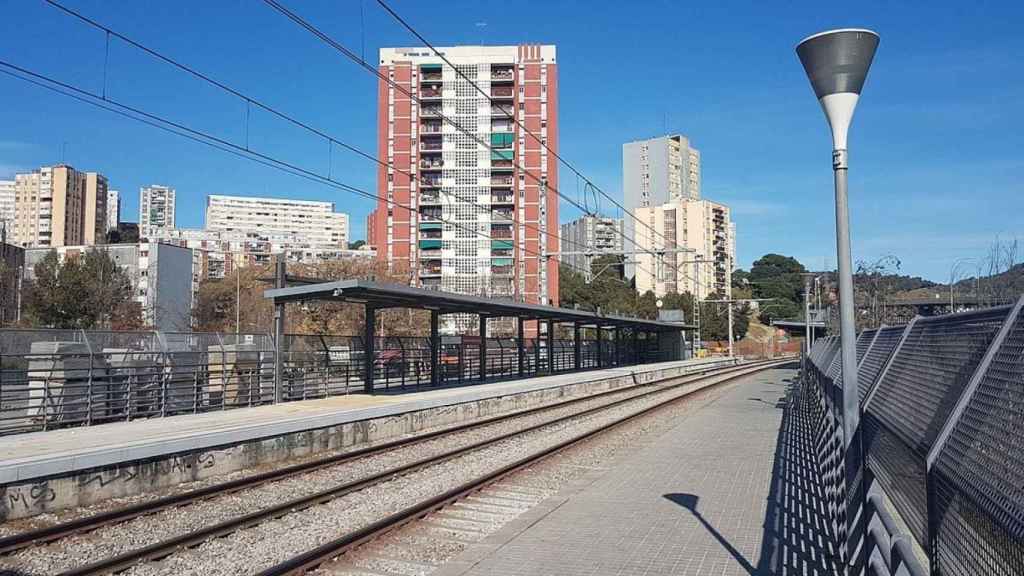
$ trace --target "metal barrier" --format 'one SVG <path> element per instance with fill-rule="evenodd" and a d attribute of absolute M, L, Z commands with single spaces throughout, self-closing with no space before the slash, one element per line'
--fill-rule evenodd
<path fill-rule="evenodd" d="M 125 332 L 0 329 L 0 435 L 123 420 L 222 410 L 275 402 L 275 369 L 277 348 L 269 334 L 172 333 L 151 331 Z M 517 338 L 488 338 L 482 347 L 478 337 L 443 336 L 440 341 L 437 361 L 439 385 L 459 385 L 473 382 L 662 361 L 657 337 L 610 339 L 580 339 L 578 351 L 574 339 L 524 339 L 522 360 Z M 312 399 L 365 391 L 367 347 L 362 337 L 329 335 L 284 335 L 280 357 L 280 401 Z M 372 364 L 374 390 L 386 392 L 432 385 L 431 339 L 423 337 L 387 337 L 374 340 Z"/>
<path fill-rule="evenodd" d="M 838 339 L 820 339 L 804 360 L 803 383 L 816 405 L 819 473 L 825 478 L 831 533 L 852 574 L 871 574 L 1024 575 L 1024 320 L 1020 314 L 1024 297 L 1014 305 L 936 317 L 917 317 L 905 326 L 866 331 L 858 336 L 857 351 L 861 420 L 859 438 L 846 454 L 842 437 L 842 373 L 837 361 Z"/>

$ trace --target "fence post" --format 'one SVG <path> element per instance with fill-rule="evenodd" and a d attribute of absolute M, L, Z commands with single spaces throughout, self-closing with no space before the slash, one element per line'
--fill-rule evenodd
<path fill-rule="evenodd" d="M 485 380 L 487 371 L 487 317 L 481 313 L 479 316 L 479 333 L 480 337 L 479 352 L 479 380 L 481 381 Z"/>
<path fill-rule="evenodd" d="M 554 320 L 547 320 L 547 328 L 548 326 L 546 337 L 547 341 L 548 361 L 548 369 L 549 374 L 555 374 L 554 341 Z"/>
<path fill-rule="evenodd" d="M 520 378 L 524 378 L 524 356 L 525 352 L 524 335 L 524 326 L 525 320 L 520 316 L 517 320 L 517 347 L 518 375 Z"/>
<path fill-rule="evenodd" d="M 374 382 L 375 346 L 375 329 L 376 307 L 368 303 L 364 305 L 365 309 L 364 328 L 364 392 L 367 394 L 373 394 Z"/>
<path fill-rule="evenodd" d="M 439 310 L 430 310 L 430 369 L 431 373 L 430 378 L 431 387 L 436 387 L 440 384 L 439 371 L 439 356 L 440 352 L 439 329 Z"/>

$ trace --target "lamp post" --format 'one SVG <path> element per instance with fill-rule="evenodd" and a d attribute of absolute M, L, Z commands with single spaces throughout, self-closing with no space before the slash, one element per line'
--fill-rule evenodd
<path fill-rule="evenodd" d="M 857 378 L 856 335 L 847 189 L 847 134 L 858 99 L 879 42 L 879 37 L 875 32 L 861 29 L 842 29 L 819 33 L 802 40 L 795 49 L 830 125 L 833 142 L 833 165 L 835 184 L 835 197 L 840 316 L 841 360 L 843 379 L 843 432 L 848 502 L 859 502 L 860 487 L 852 485 L 860 464 L 859 440 L 857 436 L 859 424 L 859 402 Z M 860 563 L 851 556 L 855 549 L 856 530 L 850 524 L 847 531 L 849 540 L 845 544 L 848 568 Z M 857 514 L 848 508 L 847 521 L 852 523 Z"/>

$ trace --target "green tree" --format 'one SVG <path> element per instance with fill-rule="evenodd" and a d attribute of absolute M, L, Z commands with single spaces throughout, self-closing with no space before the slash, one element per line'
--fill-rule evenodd
<path fill-rule="evenodd" d="M 762 323 L 769 324 L 773 318 L 794 318 L 800 315 L 802 309 L 801 304 L 803 296 L 804 282 L 801 274 L 807 270 L 794 258 L 777 254 L 767 254 L 753 263 L 748 278 L 755 298 L 772 299 L 773 306 L 766 306 L 770 303 L 762 303 L 759 319 Z"/>
<path fill-rule="evenodd" d="M 31 282 L 26 291 L 25 313 L 33 325 L 60 328 L 104 328 L 127 329 L 142 326 L 141 311 L 132 298 L 132 288 L 130 278 L 105 251 L 91 249 L 81 254 L 69 255 L 62 262 L 55 251 L 49 252 L 34 268 L 35 279 Z"/>

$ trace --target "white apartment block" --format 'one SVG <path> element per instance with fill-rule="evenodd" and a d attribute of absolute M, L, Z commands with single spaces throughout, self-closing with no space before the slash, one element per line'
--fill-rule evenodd
<path fill-rule="evenodd" d="M 334 249 L 347 249 L 349 234 L 349 214 L 334 211 L 335 203 L 284 199 L 212 195 L 207 198 L 206 221 L 206 230 L 244 234 L 267 244 L 269 251 L 278 252 L 287 248 Z"/>
<path fill-rule="evenodd" d="M 140 188 L 140 200 L 139 233 L 141 237 L 146 238 L 158 236 L 162 231 L 176 228 L 176 192 L 174 188 L 157 185 Z"/>
<path fill-rule="evenodd" d="M 91 245 L 103 241 L 106 231 L 106 220 L 107 180 L 103 175 L 93 172 L 81 172 L 66 164 L 49 167 L 43 167 L 30 173 L 17 174 L 15 178 L 15 201 L 13 235 L 9 234 L 15 244 L 26 247 L 55 247 L 71 245 Z"/>
<path fill-rule="evenodd" d="M 560 225 L 560 250 L 563 254 L 557 259 L 572 268 L 579 273 L 586 270 L 588 260 L 586 254 L 566 254 L 577 252 L 591 252 L 596 257 L 606 253 L 619 254 L 623 252 L 623 219 L 597 217 L 588 215 Z"/>
<path fill-rule="evenodd" d="M 376 256 L 376 252 L 366 247 L 358 250 L 336 247 L 311 247 L 305 240 L 295 245 L 285 243 L 274 246 L 265 238 L 258 234 L 238 231 L 226 231 L 199 229 L 175 229 L 161 233 L 158 240 L 193 250 L 193 273 L 197 281 L 203 278 L 212 279 L 223 278 L 238 268 L 250 265 L 270 265 L 277 254 L 283 254 L 288 262 L 306 264 L 352 259 L 362 259 L 372 263 Z"/>
<path fill-rule="evenodd" d="M 165 331 L 187 331 L 191 329 L 193 302 L 196 287 L 192 273 L 192 253 L 185 248 L 157 242 L 143 242 L 135 244 L 113 244 L 90 246 L 65 246 L 53 248 L 25 249 L 25 262 L 26 280 L 34 279 L 34 266 L 52 250 L 56 250 L 60 260 L 94 249 L 105 251 L 129 277 L 133 293 L 133 300 L 138 303 L 146 326 Z"/>
<path fill-rule="evenodd" d="M 671 292 L 695 294 L 701 300 L 717 294 L 731 298 L 731 275 L 735 260 L 735 228 L 727 206 L 708 200 L 686 200 L 666 203 L 656 206 L 638 208 L 635 212 L 636 218 L 647 225 L 637 224 L 635 235 L 638 250 L 660 251 L 665 250 L 688 250 L 660 255 L 645 253 L 636 255 L 635 281 L 638 292 L 652 291 L 659 297 Z"/>
<path fill-rule="evenodd" d="M 6 226 L 6 233 L 9 238 L 13 238 L 13 232 L 15 208 L 15 180 L 0 180 L 0 228 Z"/>
<path fill-rule="evenodd" d="M 107 231 L 117 229 L 120 222 L 121 206 L 121 200 L 119 191 L 115 190 L 108 190 L 107 195 Z"/>
<path fill-rule="evenodd" d="M 687 200 L 699 200 L 701 196 L 701 153 L 691 146 L 688 139 L 681 135 L 669 135 L 623 144 L 623 186 L 625 211 L 634 213 L 639 208 L 658 206 L 671 202 Z M 635 220 L 627 218 L 624 222 L 626 237 L 634 238 Z M 627 265 L 627 275 L 633 277 L 632 267 Z"/>

